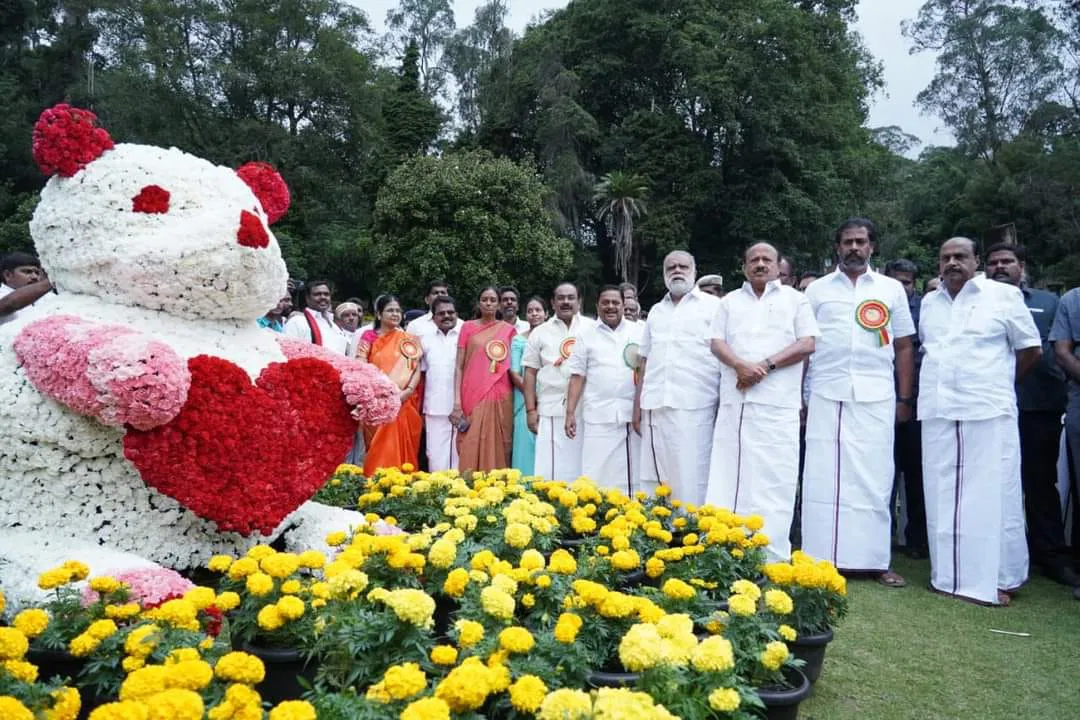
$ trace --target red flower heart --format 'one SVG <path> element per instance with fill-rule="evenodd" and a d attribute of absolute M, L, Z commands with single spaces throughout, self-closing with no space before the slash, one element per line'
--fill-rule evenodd
<path fill-rule="evenodd" d="M 180 414 L 167 424 L 145 432 L 128 428 L 124 438 L 124 452 L 148 485 L 173 498 L 199 516 L 215 522 L 219 529 L 249 535 L 257 529 L 268 536 L 287 515 L 313 496 L 349 452 L 357 426 L 344 399 L 339 374 L 331 365 L 313 357 L 268 365 L 253 384 L 242 368 L 224 359 L 203 355 L 190 359 L 191 384 L 188 398 Z"/>

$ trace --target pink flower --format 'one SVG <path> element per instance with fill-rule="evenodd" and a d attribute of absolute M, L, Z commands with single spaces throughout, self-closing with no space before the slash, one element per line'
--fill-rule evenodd
<path fill-rule="evenodd" d="M 128 586 L 131 600 L 137 602 L 144 607 L 157 605 L 171 596 L 181 596 L 196 586 L 173 570 L 159 567 L 100 573 L 114 578 Z M 89 605 L 100 599 L 98 594 L 87 586 L 83 589 L 83 605 Z"/>

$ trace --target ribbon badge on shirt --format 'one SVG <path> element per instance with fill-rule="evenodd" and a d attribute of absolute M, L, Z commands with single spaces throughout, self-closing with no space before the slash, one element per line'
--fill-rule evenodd
<path fill-rule="evenodd" d="M 495 374 L 498 363 L 504 361 L 508 355 L 508 349 L 506 343 L 499 339 L 495 339 L 488 342 L 485 346 L 485 355 L 491 361 L 489 367 L 489 373 Z"/>
<path fill-rule="evenodd" d="M 554 366 L 559 367 L 563 362 L 571 357 L 576 340 L 574 337 L 568 337 L 561 342 L 559 349 L 560 357 L 555 360 Z"/>
<path fill-rule="evenodd" d="M 403 338 L 399 345 L 399 352 L 406 360 L 407 367 L 411 370 L 415 368 L 415 363 L 421 356 L 421 350 L 418 344 L 410 338 Z"/>
<path fill-rule="evenodd" d="M 625 365 L 632 370 L 634 384 L 638 385 L 640 377 L 639 378 L 641 360 L 639 343 L 630 342 L 625 347 L 622 355 Z"/>
<path fill-rule="evenodd" d="M 889 345 L 890 339 L 886 327 L 890 320 L 890 311 L 882 301 L 870 299 L 859 304 L 856 310 L 856 321 L 863 329 L 874 332 L 878 335 L 879 346 Z"/>

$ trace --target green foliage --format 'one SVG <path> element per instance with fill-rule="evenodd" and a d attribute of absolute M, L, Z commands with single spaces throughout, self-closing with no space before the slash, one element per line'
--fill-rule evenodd
<path fill-rule="evenodd" d="M 549 291 L 570 269 L 572 251 L 570 242 L 555 235 L 543 206 L 545 189 L 534 172 L 507 159 L 495 159 L 489 153 L 471 151 L 446 154 L 441 157 L 417 157 L 397 168 L 388 178 L 379 195 L 374 213 L 374 242 L 370 249 L 372 267 L 385 291 L 396 292 L 415 303 L 423 296 L 423 283 L 432 278 L 451 278 L 463 315 L 468 315 L 469 300 L 485 284 L 515 283 L 524 293 Z"/>

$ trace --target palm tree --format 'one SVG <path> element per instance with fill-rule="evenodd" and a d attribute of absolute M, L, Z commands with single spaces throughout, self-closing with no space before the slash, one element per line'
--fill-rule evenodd
<path fill-rule="evenodd" d="M 598 220 L 606 222 L 613 239 L 615 268 L 622 281 L 628 281 L 630 262 L 633 250 L 633 218 L 646 214 L 644 200 L 647 194 L 647 181 L 642 177 L 632 173 L 613 171 L 603 176 L 593 189 L 594 193 L 593 200 L 598 206 L 596 215 Z"/>

